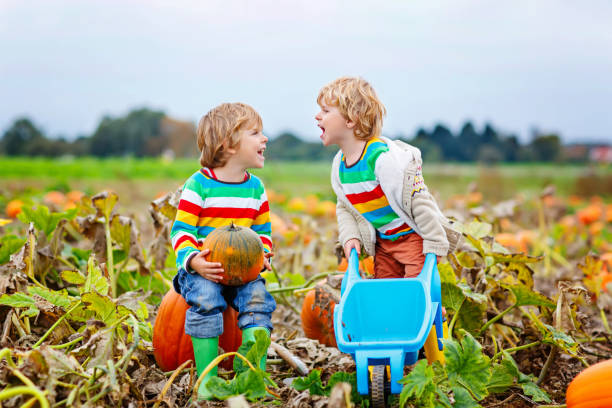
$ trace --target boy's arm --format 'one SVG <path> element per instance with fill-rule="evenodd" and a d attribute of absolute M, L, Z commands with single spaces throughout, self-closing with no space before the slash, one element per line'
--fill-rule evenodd
<path fill-rule="evenodd" d="M 268 253 L 272 251 L 271 231 L 271 222 L 270 215 L 269 204 L 265 190 L 261 197 L 262 202 L 253 222 L 251 229 L 255 231 L 259 236 L 262 242 L 264 248 L 264 252 Z"/>
<path fill-rule="evenodd" d="M 403 188 L 410 188 L 411 202 L 410 211 L 423 239 L 423 253 L 433 253 L 439 256 L 446 256 L 448 252 L 449 246 L 445 231 L 440 222 L 440 211 L 434 199 L 429 192 L 423 179 L 421 166 L 418 166 L 415 175 L 412 179 L 412 184 Z"/>
<path fill-rule="evenodd" d="M 199 252 L 197 241 L 198 241 L 197 225 L 200 211 L 201 211 L 204 203 L 203 199 L 194 189 L 194 184 L 190 178 L 185 184 L 183 188 L 178 206 L 177 213 L 170 233 L 172 245 L 176 255 L 176 263 L 178 269 L 182 269 L 193 273 L 191 268 L 188 267 L 190 259 Z"/>
<path fill-rule="evenodd" d="M 343 201 L 337 199 L 336 212 L 338 227 L 338 239 L 343 248 L 350 239 L 358 239 L 361 243 L 361 236 L 356 219 Z"/>

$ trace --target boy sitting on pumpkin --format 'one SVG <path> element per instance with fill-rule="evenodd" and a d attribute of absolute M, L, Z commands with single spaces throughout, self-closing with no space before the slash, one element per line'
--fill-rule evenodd
<path fill-rule="evenodd" d="M 262 330 L 269 336 L 272 329 L 271 316 L 276 307 L 275 299 L 267 292 L 262 276 L 240 286 L 227 286 L 220 283 L 224 269 L 220 262 L 208 262 L 206 258 L 211 249 L 202 247 L 203 240 L 216 228 L 230 225 L 233 221 L 236 225 L 250 228 L 258 234 L 264 246 L 264 268 L 270 269 L 269 259 L 272 255 L 271 229 L 269 207 L 265 190 L 261 180 L 248 172 L 248 168 L 263 168 L 265 159 L 263 155 L 268 139 L 262 132 L 262 122 L 258 113 L 251 107 L 242 103 L 225 103 L 210 110 L 199 122 L 197 133 L 197 144 L 201 152 L 200 159 L 201 168 L 184 183 L 176 217 L 171 232 L 172 245 L 176 254 L 178 272 L 173 281 L 174 289 L 182 295 L 191 307 L 186 314 L 185 331 L 192 339 L 198 376 L 217 355 L 219 337 L 223 331 L 223 311 L 229 305 L 238 311 L 238 325 L 242 332 L 243 342 L 255 339 L 254 331 Z M 217 374 L 216 366 L 201 383 L 198 393 L 198 399 L 212 399 L 211 395 L 206 386 L 208 379 Z M 265 359 L 260 368 L 265 369 Z"/>

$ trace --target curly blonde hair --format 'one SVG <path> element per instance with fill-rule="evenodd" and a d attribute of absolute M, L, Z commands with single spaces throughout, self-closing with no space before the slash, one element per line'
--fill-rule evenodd
<path fill-rule="evenodd" d="M 201 152 L 200 159 L 200 164 L 204 167 L 215 168 L 220 167 L 226 164 L 229 156 L 228 149 L 235 149 L 239 146 L 240 140 L 240 130 L 247 129 L 252 127 L 258 130 L 262 130 L 262 121 L 260 115 L 249 105 L 242 103 L 224 103 L 212 109 L 200 119 L 197 131 L 197 143 L 198 147 Z"/>
<path fill-rule="evenodd" d="M 353 131 L 355 137 L 361 140 L 367 140 L 381 135 L 382 130 L 383 118 L 386 114 L 386 109 L 376 94 L 372 86 L 363 78 L 345 76 L 337 79 L 324 86 L 320 91 L 316 102 L 321 106 L 324 104 L 332 106 L 336 106 L 345 119 L 349 120 L 355 123 L 355 127 Z"/>

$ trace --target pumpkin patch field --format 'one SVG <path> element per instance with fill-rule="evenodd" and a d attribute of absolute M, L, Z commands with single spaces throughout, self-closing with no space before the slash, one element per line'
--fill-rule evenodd
<path fill-rule="evenodd" d="M 300 172 L 281 175 L 275 184 L 274 173 L 262 173 L 270 203 L 273 247 L 272 270 L 261 273 L 277 303 L 270 344 L 262 336 L 241 348 L 235 310 L 226 310 L 218 360 L 220 381 L 215 383 L 216 401 L 194 401 L 197 384 L 191 344 L 181 328 L 187 304 L 171 288 L 176 269 L 169 233 L 177 210 L 180 182 L 190 174 L 175 175 L 149 190 L 132 188 L 139 180 L 123 181 L 65 177 L 52 183 L 20 182 L 18 178 L 0 180 L 0 407 L 291 407 L 370 407 L 372 401 L 356 392 L 355 360 L 336 349 L 332 312 L 340 299 L 340 285 L 347 263 L 337 245 L 336 205 L 328 185 L 328 167 L 316 165 L 302 172 L 314 179 L 300 184 Z M 612 192 L 600 183 L 611 180 L 608 168 L 597 185 L 588 186 L 576 177 L 560 186 L 553 177 L 531 180 L 527 193 L 514 184 L 494 182 L 493 171 L 464 173 L 464 181 L 443 185 L 444 173 L 439 171 L 428 183 L 446 215 L 455 220 L 464 241 L 453 253 L 437 260 L 449 333 L 444 341 L 444 363 L 429 363 L 424 356 L 404 371 L 401 394 L 389 396 L 387 403 L 392 407 L 600 407 L 612 400 Z M 238 260 L 257 272 L 261 269 L 260 246 L 252 246 L 238 229 L 217 238 L 214 245 L 227 246 L 229 233 L 257 255 Z M 363 278 L 372 277 L 374 259 L 362 255 L 359 265 Z M 269 345 L 266 373 L 258 369 L 259 353 Z M 240 275 L 229 284 L 239 284 Z"/>

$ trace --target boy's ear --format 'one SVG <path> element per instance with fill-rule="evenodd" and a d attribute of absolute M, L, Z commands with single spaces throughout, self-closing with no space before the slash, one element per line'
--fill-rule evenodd
<path fill-rule="evenodd" d="M 350 129 L 353 129 L 354 128 L 356 124 L 355 122 L 350 120 L 351 119 L 347 119 L 346 122 L 346 127 Z"/>

